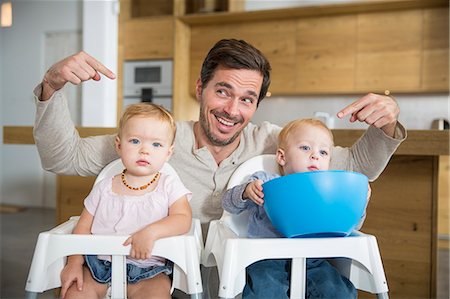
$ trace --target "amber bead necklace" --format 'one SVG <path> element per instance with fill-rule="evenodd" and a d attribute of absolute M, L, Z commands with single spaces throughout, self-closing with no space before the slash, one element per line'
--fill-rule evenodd
<path fill-rule="evenodd" d="M 158 171 L 153 178 L 146 184 L 139 187 L 135 187 L 131 186 L 127 183 L 125 178 L 125 174 L 127 171 L 127 169 L 124 169 L 121 174 L 121 178 L 123 183 L 128 189 L 133 190 L 143 190 L 150 186 L 150 185 L 156 181 L 160 174 Z"/>

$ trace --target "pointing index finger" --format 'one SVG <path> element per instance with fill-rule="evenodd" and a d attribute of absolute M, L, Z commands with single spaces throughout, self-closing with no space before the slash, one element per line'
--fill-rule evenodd
<path fill-rule="evenodd" d="M 100 73 L 111 79 L 115 79 L 116 78 L 115 74 L 101 63 L 94 58 L 90 56 L 89 55 L 86 59 L 86 62 L 95 70 Z M 93 79 L 98 78 L 99 81 L 99 77 L 97 73 L 94 77 L 95 78 Z"/>
<path fill-rule="evenodd" d="M 354 113 L 360 110 L 366 106 L 370 101 L 368 95 L 365 96 L 355 101 L 344 108 L 337 113 L 337 117 L 341 119 L 342 118 L 346 116 Z"/>

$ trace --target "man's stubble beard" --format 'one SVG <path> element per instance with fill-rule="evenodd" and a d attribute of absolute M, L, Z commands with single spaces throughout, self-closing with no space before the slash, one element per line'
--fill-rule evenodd
<path fill-rule="evenodd" d="M 200 101 L 200 113 L 199 120 L 200 126 L 203 131 L 205 135 L 212 145 L 217 146 L 226 146 L 232 143 L 238 138 L 241 133 L 243 129 L 238 131 L 237 133 L 230 138 L 226 140 L 222 140 L 218 138 L 215 137 L 212 133 L 210 129 L 210 125 L 208 122 L 204 112 L 203 105 L 203 98 L 201 98 Z"/>

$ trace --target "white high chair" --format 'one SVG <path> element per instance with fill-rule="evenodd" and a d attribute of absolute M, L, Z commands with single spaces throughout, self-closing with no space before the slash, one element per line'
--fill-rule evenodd
<path fill-rule="evenodd" d="M 365 291 L 376 294 L 378 298 L 388 298 L 388 288 L 376 239 L 374 236 L 355 231 L 349 237 L 323 238 L 306 238 L 290 239 L 286 238 L 270 239 L 252 239 L 246 238 L 247 234 L 248 214 L 244 212 L 238 215 L 234 215 L 224 212 L 220 220 L 215 220 L 210 223 L 205 246 L 202 256 L 202 264 L 208 268 L 217 265 L 219 273 L 219 298 L 233 298 L 243 291 L 246 278 L 245 271 L 246 267 L 257 261 L 268 259 L 292 259 L 290 298 L 305 298 L 306 282 L 306 258 L 333 258 L 332 262 L 342 274 L 349 278 L 356 288 Z M 274 155 L 259 155 L 245 162 L 235 170 L 228 184 L 229 189 L 248 180 L 249 175 L 261 170 L 273 173 L 279 173 L 278 166 Z"/>
<path fill-rule="evenodd" d="M 27 298 L 36 298 L 38 293 L 61 286 L 60 274 L 66 262 L 66 256 L 78 254 L 112 255 L 111 299 L 127 298 L 126 263 L 126 257 L 130 252 L 131 246 L 126 247 L 121 244 L 129 237 L 125 235 L 79 235 L 71 234 L 77 222 L 79 217 L 71 217 L 68 221 L 46 232 L 40 233 L 37 242 L 25 289 L 27 293 Z M 200 272 L 200 259 L 203 246 L 201 227 L 199 219 L 193 219 L 190 230 L 187 234 L 160 239 L 155 243 L 152 254 L 170 260 L 174 263 L 173 272 L 172 291 L 176 288 L 188 294 L 193 298 L 201 298 L 203 290 Z M 105 178 L 114 176 L 125 168 L 119 158 L 107 165 L 101 172 L 94 183 L 96 183 Z M 174 169 L 167 162 L 160 172 L 177 175 Z"/>

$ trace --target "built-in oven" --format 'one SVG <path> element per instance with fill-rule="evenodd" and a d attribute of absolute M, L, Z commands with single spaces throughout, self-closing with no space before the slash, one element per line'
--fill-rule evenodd
<path fill-rule="evenodd" d="M 141 102 L 149 102 L 161 105 L 170 111 L 172 110 L 172 72 L 173 65 L 172 60 L 148 60 L 144 61 L 125 61 L 123 71 L 123 108 L 131 104 Z"/>

